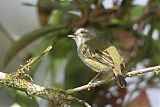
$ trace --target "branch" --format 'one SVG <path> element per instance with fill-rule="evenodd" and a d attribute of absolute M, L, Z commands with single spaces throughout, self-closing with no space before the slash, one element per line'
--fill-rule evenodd
<path fill-rule="evenodd" d="M 11 88 L 13 88 L 17 90 L 19 90 L 23 92 L 26 92 L 27 95 L 32 96 L 37 96 L 44 99 L 51 101 L 55 104 L 56 107 L 60 107 L 58 106 L 63 105 L 70 104 L 72 102 L 78 102 L 87 107 L 91 107 L 88 103 L 84 101 L 74 97 L 70 95 L 71 94 L 65 91 L 60 89 L 48 88 L 43 87 L 32 83 L 32 82 L 24 80 L 25 79 L 16 78 L 12 78 L 14 77 L 9 74 L 6 74 L 4 79 L 1 79 L 0 77 L 0 84 L 2 84 Z"/>
<path fill-rule="evenodd" d="M 105 79 L 98 81 L 97 81 L 93 83 L 88 84 L 72 89 L 70 89 L 66 90 L 70 93 L 73 93 L 88 89 L 93 88 L 97 86 L 99 86 L 105 83 L 111 82 L 112 81 L 116 79 L 112 77 L 110 78 Z M 160 71 L 160 65 L 152 67 L 136 70 L 134 70 L 132 71 L 127 73 L 125 77 L 130 77 L 143 74 L 144 73 L 150 72 L 155 71 L 153 72 L 159 73 Z"/>
<path fill-rule="evenodd" d="M 24 80 L 25 79 L 16 78 L 12 78 L 14 77 L 9 74 L 6 74 L 6 75 L 5 79 L 1 80 L 0 83 L 11 88 L 13 88 L 17 90 L 19 90 L 23 92 L 26 92 L 27 95 L 32 96 L 37 96 L 47 100 L 53 101 L 56 106 L 66 103 L 67 105 L 72 97 L 70 98 L 69 94 L 68 94 L 65 92 L 61 90 L 47 88 L 40 86 L 37 85 L 32 83 L 32 82 Z"/>
<path fill-rule="evenodd" d="M 26 76 L 30 78 L 31 81 L 33 79 L 24 71 L 28 71 L 31 65 L 37 61 L 44 55 L 49 52 L 52 48 L 52 46 L 49 46 L 46 50 L 37 57 L 31 58 L 30 61 L 29 59 L 25 65 L 21 65 L 21 68 L 19 69 L 15 72 L 8 74 L 0 72 L 0 84 L 2 84 L 11 88 L 22 91 L 22 92 L 26 92 L 27 95 L 32 96 L 37 96 L 47 100 L 51 101 L 56 105 L 54 106 L 58 107 L 62 105 L 70 104 L 72 102 L 76 102 L 80 103 L 85 106 L 87 107 L 91 107 L 88 103 L 84 101 L 74 97 L 70 95 L 71 94 L 63 90 L 59 89 L 53 89 L 44 87 L 34 84 L 30 81 L 24 80 L 26 79 L 21 79 L 21 76 Z"/>
<path fill-rule="evenodd" d="M 22 68 L 17 70 L 16 72 L 9 74 L 4 73 L 0 72 L 0 84 L 2 84 L 11 88 L 22 91 L 27 93 L 27 95 L 33 96 L 37 96 L 50 101 L 54 102 L 55 106 L 57 106 L 69 104 L 72 102 L 76 102 L 80 103 L 85 106 L 87 107 L 91 107 L 88 103 L 84 101 L 74 97 L 70 94 L 84 90 L 92 88 L 114 80 L 114 78 L 113 77 L 98 81 L 95 82 L 90 84 L 85 85 L 72 89 L 67 90 L 55 89 L 48 88 L 44 87 L 34 84 L 30 81 L 24 80 L 26 79 L 21 79 L 21 75 L 27 76 L 26 75 L 32 79 L 25 71 L 29 70 L 30 66 L 39 59 L 45 54 L 49 52 L 52 48 L 52 46 L 49 46 L 46 50 L 37 57 L 29 59 L 25 65 L 21 65 Z M 159 73 L 160 68 L 160 64 L 159 66 L 156 66 L 132 71 L 127 73 L 125 77 L 130 77 L 153 71 L 154 71 L 157 73 Z"/>
<path fill-rule="evenodd" d="M 13 74 L 11 75 L 18 76 L 21 74 L 26 72 L 24 71 L 28 71 L 31 65 L 35 63 L 37 61 L 44 55 L 49 52 L 52 48 L 52 46 L 50 46 L 44 50 L 39 56 L 32 58 L 27 61 L 26 60 L 27 64 L 23 65 L 19 65 L 21 66 L 21 69 L 18 69 L 17 72 L 16 72 Z"/>

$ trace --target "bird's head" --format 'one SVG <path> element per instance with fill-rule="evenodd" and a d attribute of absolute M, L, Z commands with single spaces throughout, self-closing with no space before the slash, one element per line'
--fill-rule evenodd
<path fill-rule="evenodd" d="M 72 35 L 68 35 L 68 37 L 70 37 L 75 40 L 76 43 L 78 47 L 82 44 L 95 37 L 97 35 L 93 32 L 88 30 L 89 29 L 82 28 L 78 28 L 80 29 L 77 29 L 75 33 Z"/>

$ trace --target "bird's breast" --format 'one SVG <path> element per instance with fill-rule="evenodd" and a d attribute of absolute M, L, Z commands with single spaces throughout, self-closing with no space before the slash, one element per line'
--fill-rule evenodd
<path fill-rule="evenodd" d="M 97 72 L 106 72 L 111 70 L 112 68 L 109 66 L 103 64 L 91 59 L 83 59 L 83 62 L 89 67 L 93 70 Z"/>
<path fill-rule="evenodd" d="M 89 49 L 86 45 L 81 45 L 79 49 L 77 49 L 78 56 L 80 57 L 80 58 L 88 67 L 97 72 L 106 72 L 112 69 L 111 67 L 96 61 L 92 59 L 92 56 Z"/>
<path fill-rule="evenodd" d="M 81 53 L 78 54 L 80 58 L 88 67 L 97 72 L 106 72 L 111 70 L 112 68 L 109 66 L 103 64 L 94 60 L 90 59 L 83 54 L 79 54 Z"/>

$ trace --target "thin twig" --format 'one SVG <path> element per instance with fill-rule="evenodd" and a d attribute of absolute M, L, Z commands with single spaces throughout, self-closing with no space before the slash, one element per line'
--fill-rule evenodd
<path fill-rule="evenodd" d="M 99 86 L 103 84 L 114 80 L 113 76 L 112 78 L 108 78 L 103 80 L 97 81 L 93 83 L 84 85 L 76 88 L 67 90 L 68 92 L 72 93 L 77 92 L 88 89 L 93 88 L 97 86 Z M 127 73 L 126 77 L 130 77 L 138 75 L 149 72 L 153 71 L 157 72 L 156 71 L 160 70 L 160 65 L 152 67 L 136 70 L 132 70 L 134 71 L 128 72 L 128 75 Z"/>
<path fill-rule="evenodd" d="M 18 72 L 14 72 L 14 76 L 18 76 L 23 73 L 24 73 L 25 69 L 26 70 L 28 71 L 31 65 L 41 58 L 42 56 L 49 52 L 52 48 L 52 46 L 50 46 L 44 50 L 39 56 L 32 58 L 25 62 L 28 62 L 24 65 L 21 65 L 21 68 L 16 71 Z"/>
<path fill-rule="evenodd" d="M 53 101 L 58 106 L 63 104 L 66 103 L 66 104 L 71 102 L 74 101 L 78 102 L 87 107 L 91 107 L 88 103 L 84 101 L 77 98 L 71 96 L 72 93 L 77 92 L 88 89 L 93 88 L 95 87 L 103 84 L 114 80 L 115 78 L 113 77 L 98 81 L 72 89 L 66 90 L 61 90 L 53 89 L 42 87 L 38 85 L 34 84 L 31 82 L 25 80 L 18 77 L 17 74 L 23 73 L 25 74 L 24 70 L 29 70 L 29 67 L 35 62 L 39 59 L 45 54 L 49 52 L 52 48 L 52 46 L 49 46 L 44 52 L 37 57 L 33 58 L 28 61 L 27 60 L 27 64 L 23 65 L 21 69 L 17 70 L 17 72 L 9 74 L 1 73 L 0 71 L 0 84 L 3 84 L 9 87 L 14 88 L 21 91 L 25 92 L 29 95 L 33 95 L 38 96 L 47 100 Z M 138 75 L 149 72 L 154 71 L 157 73 L 160 71 L 160 65 L 152 67 L 137 70 L 133 70 L 133 71 L 127 73 L 126 77 L 130 77 Z"/>
<path fill-rule="evenodd" d="M 151 67 L 150 67 L 142 69 L 132 71 L 127 74 L 127 77 L 135 76 L 141 74 L 153 71 L 157 72 L 156 71 L 160 70 L 160 65 L 157 66 Z"/>
<path fill-rule="evenodd" d="M 81 104 L 86 106 L 87 107 L 91 107 L 88 103 L 83 100 L 78 99 L 74 97 L 73 96 L 73 100 L 78 102 L 81 103 Z"/>
<path fill-rule="evenodd" d="M 77 98 L 71 96 L 67 91 L 59 89 L 53 89 L 44 87 L 34 84 L 30 81 L 24 80 L 26 79 L 22 79 L 18 76 L 21 74 L 22 74 L 26 75 L 25 70 L 29 70 L 30 66 L 38 60 L 45 54 L 49 52 L 52 48 L 52 46 L 50 46 L 42 52 L 39 56 L 29 59 L 25 65 L 21 65 L 22 67 L 22 68 L 17 70 L 16 72 L 8 74 L 1 72 L 0 73 L 0 84 L 2 84 L 11 88 L 22 91 L 27 93 L 27 95 L 32 96 L 37 96 L 42 98 L 48 100 L 52 101 L 58 107 L 61 105 L 68 104 L 71 102 L 78 102 L 87 107 L 91 107 L 88 103 L 83 100 L 81 100 Z M 30 77 L 29 74 L 28 76 Z"/>

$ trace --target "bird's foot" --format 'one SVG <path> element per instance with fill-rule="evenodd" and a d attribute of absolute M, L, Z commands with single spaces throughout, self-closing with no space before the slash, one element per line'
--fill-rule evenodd
<path fill-rule="evenodd" d="M 101 73 L 100 71 L 96 76 L 89 81 L 87 85 L 91 86 L 96 79 Z M 87 89 L 90 90 L 90 89 L 91 88 Z"/>

